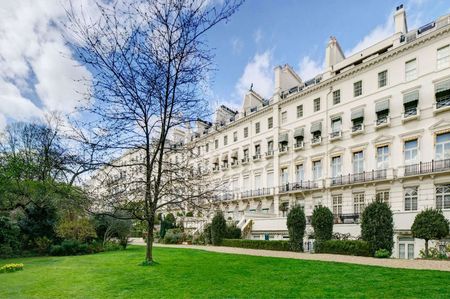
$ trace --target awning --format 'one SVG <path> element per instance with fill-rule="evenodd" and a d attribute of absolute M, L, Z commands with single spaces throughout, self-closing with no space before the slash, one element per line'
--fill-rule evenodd
<path fill-rule="evenodd" d="M 387 100 L 380 102 L 376 103 L 376 113 L 387 110 L 389 110 L 389 100 Z"/>
<path fill-rule="evenodd" d="M 238 207 L 239 207 L 239 211 L 245 211 L 248 205 L 248 203 L 246 202 L 240 201 Z"/>
<path fill-rule="evenodd" d="M 404 104 L 412 103 L 413 102 L 417 102 L 419 99 L 419 92 L 420 91 L 416 90 L 412 92 L 404 95 L 403 100 Z"/>
<path fill-rule="evenodd" d="M 263 202 L 262 200 L 261 208 L 262 210 L 266 210 L 270 209 L 273 204 L 273 201 L 271 200 L 264 200 Z"/>
<path fill-rule="evenodd" d="M 364 109 L 360 108 L 362 109 L 355 110 L 351 112 L 351 120 L 354 121 L 352 120 L 363 119 L 364 117 Z"/>
<path fill-rule="evenodd" d="M 320 122 L 315 122 L 317 123 L 313 123 L 311 126 L 311 133 L 317 132 L 321 132 L 322 130 L 322 123 Z"/>
<path fill-rule="evenodd" d="M 304 128 L 296 128 L 294 131 L 294 138 L 300 137 L 304 137 Z"/>
<path fill-rule="evenodd" d="M 288 133 L 282 133 L 284 134 L 279 134 L 279 137 L 278 142 L 280 143 L 284 142 L 288 142 Z"/>
<path fill-rule="evenodd" d="M 250 201 L 250 205 L 249 209 L 252 210 L 256 210 L 259 205 L 260 205 L 260 201 L 252 201 L 251 203 Z"/>
<path fill-rule="evenodd" d="M 436 98 L 446 97 L 446 96 L 450 95 L 450 80 L 448 80 L 439 83 L 435 85 L 435 94 Z"/>
<path fill-rule="evenodd" d="M 231 158 L 236 158 L 237 160 L 238 156 L 238 151 L 236 150 L 231 153 Z"/>

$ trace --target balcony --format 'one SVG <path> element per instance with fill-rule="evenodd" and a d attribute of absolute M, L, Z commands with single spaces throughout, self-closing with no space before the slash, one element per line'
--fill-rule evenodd
<path fill-rule="evenodd" d="M 434 114 L 441 113 L 439 112 L 449 111 L 450 109 L 450 96 L 446 96 L 436 101 L 436 102 L 434 105 Z"/>
<path fill-rule="evenodd" d="M 235 195 L 236 194 L 232 193 L 226 192 L 228 193 L 224 193 L 217 195 L 216 195 L 215 199 L 221 201 L 227 200 L 231 200 L 235 199 Z"/>
<path fill-rule="evenodd" d="M 339 131 L 331 132 L 330 135 L 330 141 L 334 141 L 338 140 L 342 138 L 342 132 L 340 129 Z"/>
<path fill-rule="evenodd" d="M 251 190 L 243 192 L 241 192 L 241 196 L 242 200 L 244 198 L 259 197 L 264 196 L 273 195 L 273 188 L 261 188 L 259 189 Z"/>
<path fill-rule="evenodd" d="M 229 164 L 227 163 L 223 163 L 221 167 L 222 170 L 228 170 L 229 168 Z"/>
<path fill-rule="evenodd" d="M 253 161 L 260 161 L 261 159 L 261 154 L 258 153 L 253 156 Z"/>
<path fill-rule="evenodd" d="M 322 137 L 320 136 L 314 136 L 311 141 L 311 145 L 314 146 L 320 145 L 322 142 Z"/>
<path fill-rule="evenodd" d="M 364 172 L 355 174 L 350 174 L 343 176 L 338 176 L 330 179 L 330 186 L 339 186 L 344 185 L 361 183 L 374 181 L 387 179 L 388 177 L 388 171 L 387 169 L 384 169 L 380 170 L 373 170 L 368 172 Z"/>
<path fill-rule="evenodd" d="M 220 170 L 218 165 L 214 166 L 213 166 L 212 170 L 214 174 L 215 173 L 219 172 L 219 170 Z"/>
<path fill-rule="evenodd" d="M 404 111 L 406 112 L 402 113 L 402 121 L 403 123 L 408 121 L 418 119 L 420 115 L 420 110 L 416 107 L 412 108 L 410 108 Z"/>
<path fill-rule="evenodd" d="M 380 128 L 388 127 L 390 124 L 390 119 L 389 115 L 385 115 L 383 116 L 379 116 L 375 122 L 375 125 L 377 129 L 382 129 Z"/>
<path fill-rule="evenodd" d="M 338 214 L 334 215 L 334 224 L 350 224 L 359 223 L 360 218 L 360 214 L 358 213 L 348 213 L 346 214 Z"/>
<path fill-rule="evenodd" d="M 274 154 L 274 151 L 273 150 L 269 150 L 265 153 L 265 157 L 268 158 L 272 158 Z"/>
<path fill-rule="evenodd" d="M 280 146 L 279 149 L 279 155 L 283 155 L 287 153 L 289 151 L 289 147 L 287 146 Z"/>
<path fill-rule="evenodd" d="M 279 193 L 284 193 L 292 191 L 299 191 L 319 188 L 319 185 L 317 181 L 302 181 L 300 182 L 283 184 L 279 186 Z"/>
<path fill-rule="evenodd" d="M 250 157 L 246 156 L 241 160 L 242 165 L 245 165 L 249 163 L 249 158 Z"/>
<path fill-rule="evenodd" d="M 364 124 L 362 123 L 357 123 L 359 124 L 354 124 L 351 129 L 351 135 L 353 136 L 363 133 L 365 128 L 364 129 Z"/>
<path fill-rule="evenodd" d="M 302 141 L 298 141 L 294 143 L 294 150 L 296 151 L 300 150 L 304 148 L 304 142 Z"/>
<path fill-rule="evenodd" d="M 410 165 L 406 165 L 404 169 L 404 176 L 411 176 L 425 174 L 436 173 L 441 172 L 450 171 L 450 159 L 445 159 L 443 160 L 437 160 L 435 161 L 433 160 L 429 162 L 422 162 L 415 164 Z"/>
<path fill-rule="evenodd" d="M 231 163 L 231 168 L 236 168 L 239 164 L 238 160 L 236 159 L 237 160 L 233 160 Z"/>

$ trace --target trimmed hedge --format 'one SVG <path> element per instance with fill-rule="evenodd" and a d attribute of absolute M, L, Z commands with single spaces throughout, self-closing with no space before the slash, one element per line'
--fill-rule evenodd
<path fill-rule="evenodd" d="M 281 251 L 290 251 L 290 246 L 289 241 L 273 240 L 274 241 L 260 240 L 235 239 L 223 239 L 221 246 L 245 248 L 254 249 L 276 250 Z"/>
<path fill-rule="evenodd" d="M 329 241 L 315 242 L 315 253 L 325 253 L 338 254 L 360 256 L 372 256 L 370 244 L 368 242 L 360 240 L 327 240 Z"/>

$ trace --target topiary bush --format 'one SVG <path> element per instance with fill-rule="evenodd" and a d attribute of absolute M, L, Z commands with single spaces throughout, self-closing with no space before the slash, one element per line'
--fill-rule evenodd
<path fill-rule="evenodd" d="M 414 222 L 411 228 L 412 233 L 415 238 L 425 239 L 425 257 L 428 257 L 429 252 L 428 249 L 428 240 L 435 240 L 443 238 L 449 235 L 449 221 L 446 219 L 441 210 L 431 209 L 426 209 L 416 215 Z"/>
<path fill-rule="evenodd" d="M 377 258 L 388 258 L 392 255 L 391 254 L 388 250 L 384 249 L 380 249 L 376 251 L 375 250 L 375 255 L 373 255 Z"/>
<path fill-rule="evenodd" d="M 211 238 L 212 244 L 217 246 L 221 244 L 223 238 L 225 237 L 227 228 L 225 219 L 222 212 L 220 210 L 219 213 L 218 211 L 214 217 L 213 216 L 211 227 Z"/>
<path fill-rule="evenodd" d="M 303 209 L 299 206 L 294 206 L 289 213 L 287 217 L 287 224 L 290 242 L 291 250 L 296 251 L 303 251 L 303 241 L 306 224 L 306 220 L 305 215 Z"/>
<path fill-rule="evenodd" d="M 282 251 L 291 251 L 290 241 L 275 240 L 271 241 L 263 240 L 258 240 L 236 239 L 223 239 L 222 246 L 233 247 L 243 248 L 256 249 L 275 250 Z"/>
<path fill-rule="evenodd" d="M 372 255 L 373 256 L 378 249 L 386 249 L 389 253 L 389 257 L 392 253 L 394 229 L 392 212 L 388 204 L 380 201 L 375 201 L 368 205 L 364 210 L 362 214 L 361 227 L 361 235 L 362 239 L 368 242 L 370 246 Z"/>
<path fill-rule="evenodd" d="M 372 256 L 370 244 L 368 242 L 361 240 L 329 240 L 327 241 L 315 242 L 315 253 L 327 253 L 348 255 L 363 256 Z"/>
<path fill-rule="evenodd" d="M 314 209 L 311 220 L 311 223 L 314 229 L 315 237 L 317 241 L 324 241 L 332 239 L 333 229 L 334 218 L 333 214 L 329 208 L 323 206 L 319 206 Z"/>

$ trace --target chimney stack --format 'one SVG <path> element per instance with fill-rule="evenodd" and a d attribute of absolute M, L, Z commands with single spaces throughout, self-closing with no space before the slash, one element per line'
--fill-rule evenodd
<path fill-rule="evenodd" d="M 394 15 L 395 33 L 400 33 L 404 34 L 408 32 L 407 28 L 406 13 L 402 3 L 401 5 L 400 5 L 396 7 L 396 11 Z"/>
<path fill-rule="evenodd" d="M 326 49 L 326 56 L 325 58 L 326 68 L 330 68 L 334 65 L 340 62 L 345 59 L 345 57 L 341 48 L 338 43 L 336 38 L 333 36 L 331 36 L 328 45 Z"/>

